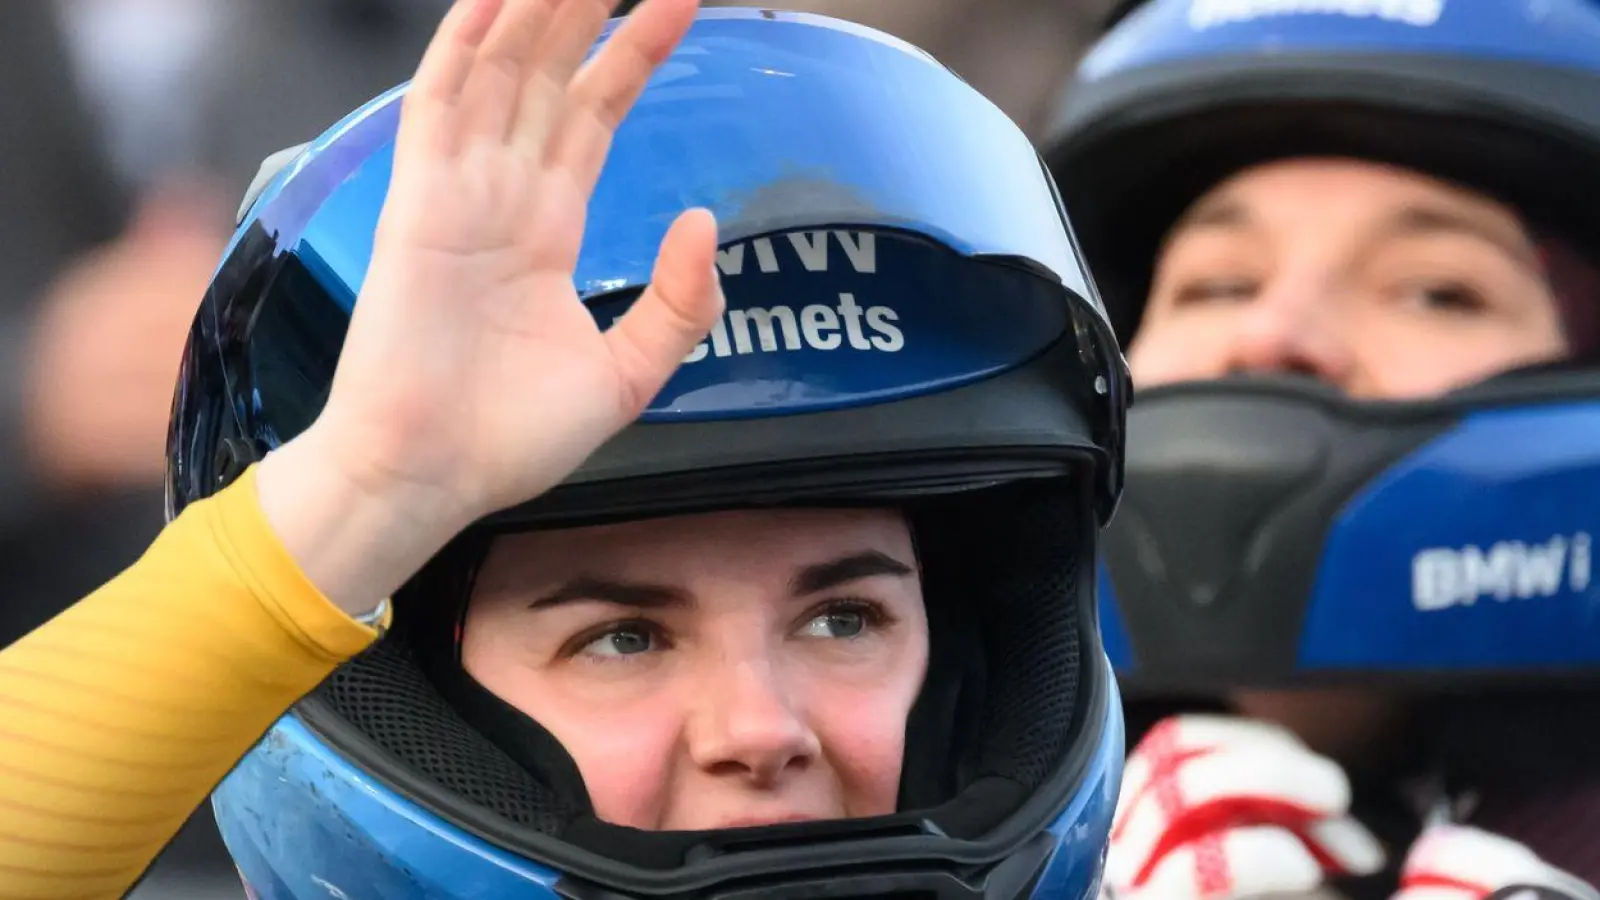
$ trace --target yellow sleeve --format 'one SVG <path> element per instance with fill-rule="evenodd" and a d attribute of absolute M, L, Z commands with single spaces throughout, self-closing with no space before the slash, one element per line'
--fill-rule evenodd
<path fill-rule="evenodd" d="M 253 469 L 215 497 L 189 506 L 128 570 L 0 654 L 0 900 L 120 899 L 219 781 L 281 715 L 343 662 L 369 645 L 377 635 L 339 610 L 306 580 L 266 522 L 257 499 Z"/>

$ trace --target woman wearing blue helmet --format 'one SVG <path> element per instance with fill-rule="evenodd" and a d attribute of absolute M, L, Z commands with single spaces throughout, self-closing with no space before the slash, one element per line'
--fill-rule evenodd
<path fill-rule="evenodd" d="M 307 147 L 279 156 L 253 190 L 191 334 L 173 412 L 167 532 L 134 569 L 0 656 L 0 897 L 120 896 L 190 810 L 211 792 L 223 836 L 254 898 L 1082 897 L 1094 894 L 1122 764 L 1121 711 L 1095 623 L 1093 552 L 1119 493 L 1125 370 L 1038 154 L 998 110 L 924 54 L 882 34 L 824 18 L 748 9 L 695 14 L 693 0 L 650 0 L 609 33 L 597 0 L 476 0 L 455 6 L 410 85 L 367 104 Z"/>
<path fill-rule="evenodd" d="M 1142 393 L 1130 423 L 1129 491 L 1104 553 L 1102 608 L 1110 653 L 1141 717 L 1218 698 L 1239 718 L 1181 715 L 1150 729 L 1130 759 L 1106 880 L 1124 893 L 1155 897 L 1241 897 L 1335 885 L 1354 896 L 1425 895 L 1469 900 L 1523 881 L 1590 897 L 1599 874 L 1600 770 L 1590 746 L 1600 668 L 1600 584 L 1591 575 L 1600 469 L 1600 389 L 1593 364 L 1600 337 L 1600 211 L 1587 199 L 1600 191 L 1600 8 L 1585 0 L 1153 0 L 1136 6 L 1084 60 L 1047 154 Z"/>

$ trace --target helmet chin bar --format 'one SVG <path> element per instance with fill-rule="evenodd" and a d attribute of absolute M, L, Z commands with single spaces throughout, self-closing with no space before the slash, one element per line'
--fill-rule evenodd
<path fill-rule="evenodd" d="M 1600 487 L 1600 440 L 1585 448 L 1581 429 L 1600 427 L 1595 372 L 1571 363 L 1517 371 L 1439 398 L 1398 402 L 1355 401 L 1326 386 L 1300 378 L 1233 378 L 1168 386 L 1141 393 L 1129 417 L 1128 483 L 1122 507 L 1104 539 L 1102 616 L 1126 633 L 1123 659 L 1108 640 L 1125 689 L 1211 693 L 1239 687 L 1288 687 L 1378 679 L 1450 683 L 1485 678 L 1502 681 L 1596 668 L 1600 653 L 1554 651 L 1545 656 L 1518 641 L 1562 643 L 1564 631 L 1589 628 L 1577 619 L 1577 606 L 1591 596 L 1586 524 L 1568 492 Z M 1515 445 L 1519 437 L 1543 451 Z"/>

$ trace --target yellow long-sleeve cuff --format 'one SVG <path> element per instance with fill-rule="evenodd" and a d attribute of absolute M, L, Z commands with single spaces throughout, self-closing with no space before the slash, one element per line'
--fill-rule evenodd
<path fill-rule="evenodd" d="M 0 899 L 121 898 L 193 810 L 274 721 L 343 662 L 372 643 L 377 633 L 336 608 L 301 573 L 261 513 L 253 469 L 217 496 L 193 505 L 169 525 L 135 565 L 0 655 Z"/>

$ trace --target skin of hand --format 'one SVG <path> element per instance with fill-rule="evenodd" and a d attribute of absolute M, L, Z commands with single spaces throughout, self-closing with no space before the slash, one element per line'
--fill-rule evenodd
<path fill-rule="evenodd" d="M 45 482 L 63 490 L 159 486 L 164 469 L 167 422 L 184 339 L 227 239 L 227 213 L 218 196 L 201 185 L 175 182 L 156 188 L 142 202 L 126 231 L 112 242 L 79 259 L 56 280 L 45 298 L 31 340 L 26 379 L 25 426 L 30 459 Z"/>
<path fill-rule="evenodd" d="M 257 474 L 261 503 L 268 520 L 306 575 L 336 604 L 350 612 L 371 610 L 471 521 L 550 490 L 641 411 L 722 313 L 724 302 L 715 268 L 716 223 L 707 210 L 689 210 L 672 225 L 661 246 L 650 286 L 622 319 L 602 333 L 572 287 L 588 203 L 617 126 L 696 17 L 697 0 L 646 0 L 587 63 L 585 58 L 612 10 L 609 0 L 460 0 L 444 18 L 403 101 L 392 180 L 377 231 L 371 267 L 359 297 L 324 412 L 312 426 L 264 460 Z"/>

